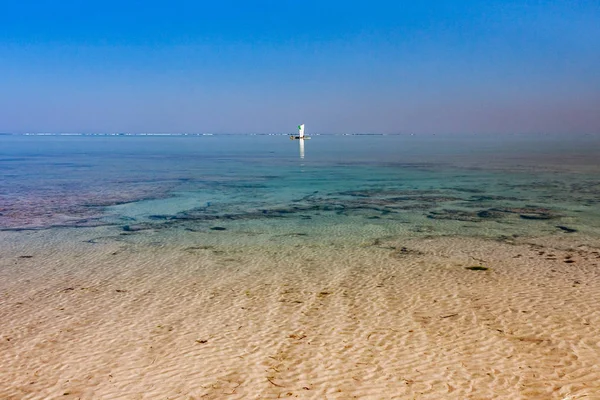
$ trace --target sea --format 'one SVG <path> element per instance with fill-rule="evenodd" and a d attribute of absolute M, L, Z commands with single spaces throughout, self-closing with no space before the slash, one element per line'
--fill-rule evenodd
<path fill-rule="evenodd" d="M 139 241 L 176 240 L 196 232 L 212 233 L 221 239 L 263 236 L 267 240 L 324 240 L 356 243 L 382 236 L 477 236 L 495 238 L 518 236 L 579 235 L 600 236 L 600 135 L 505 134 L 501 135 L 317 135 L 308 140 L 291 140 L 285 135 L 247 135 L 0 135 L 0 231 L 51 231 L 56 238 L 71 238 L 74 230 L 102 227 Z"/>

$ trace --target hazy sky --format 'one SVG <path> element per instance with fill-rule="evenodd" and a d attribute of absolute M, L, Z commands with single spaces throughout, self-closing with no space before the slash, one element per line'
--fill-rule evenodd
<path fill-rule="evenodd" d="M 525 132 L 600 133 L 600 0 L 511 1 L 457 0 L 453 1 L 251 0 L 143 1 L 3 0 L 0 9 L 0 132 L 212 132 L 217 133 L 292 132 L 298 123 L 305 122 L 309 133 L 369 132 L 480 132 L 484 133 Z"/>

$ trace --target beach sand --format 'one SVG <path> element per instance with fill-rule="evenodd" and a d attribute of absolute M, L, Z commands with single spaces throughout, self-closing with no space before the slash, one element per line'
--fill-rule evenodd
<path fill-rule="evenodd" d="M 600 399 L 600 244 L 574 236 L 495 240 L 449 237 L 425 238 L 385 238 L 354 244 L 317 243 L 298 237 L 276 243 L 223 244 L 125 243 L 109 240 L 92 243 L 38 240 L 32 245 L 26 233 L 0 232 L 0 399 L 267 399 L 288 398 L 315 399 Z M 474 266 L 485 266 L 488 270 L 468 270 Z"/>

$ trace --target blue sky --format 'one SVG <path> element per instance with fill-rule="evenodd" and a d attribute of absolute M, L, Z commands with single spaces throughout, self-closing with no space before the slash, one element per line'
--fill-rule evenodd
<path fill-rule="evenodd" d="M 302 121 L 310 132 L 518 133 L 523 132 L 579 133 L 600 132 L 600 1 L 404 1 L 311 1 L 89 1 L 50 1 L 2 0 L 0 14 L 0 132 L 212 132 L 216 133 L 289 132 Z"/>

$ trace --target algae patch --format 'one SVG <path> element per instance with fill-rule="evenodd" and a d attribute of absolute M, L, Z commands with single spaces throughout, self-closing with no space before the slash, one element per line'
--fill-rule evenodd
<path fill-rule="evenodd" d="M 488 267 L 480 266 L 470 266 L 468 267 L 464 267 L 468 270 L 477 271 L 486 271 L 490 269 Z"/>

